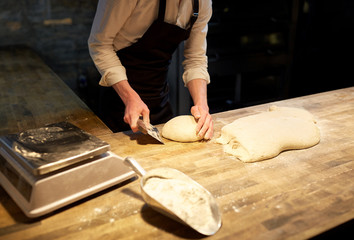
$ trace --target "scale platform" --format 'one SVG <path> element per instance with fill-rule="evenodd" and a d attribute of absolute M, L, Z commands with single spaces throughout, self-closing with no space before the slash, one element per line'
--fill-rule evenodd
<path fill-rule="evenodd" d="M 135 173 L 123 163 L 123 159 L 109 151 L 109 144 L 71 124 L 67 122 L 61 122 L 40 128 L 28 130 L 20 133 L 0 137 L 0 183 L 10 196 L 28 217 L 39 217 L 76 201 L 134 177 Z"/>

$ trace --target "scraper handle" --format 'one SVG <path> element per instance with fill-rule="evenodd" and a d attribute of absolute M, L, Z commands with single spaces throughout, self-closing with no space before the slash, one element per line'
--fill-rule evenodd
<path fill-rule="evenodd" d="M 124 160 L 124 164 L 125 164 L 133 169 L 139 176 L 143 177 L 146 173 L 146 172 L 134 158 L 130 157 L 126 157 Z"/>

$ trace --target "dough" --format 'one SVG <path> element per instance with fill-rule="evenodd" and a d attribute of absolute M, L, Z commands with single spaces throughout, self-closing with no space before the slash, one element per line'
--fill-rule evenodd
<path fill-rule="evenodd" d="M 162 136 L 166 138 L 174 141 L 185 142 L 192 142 L 197 141 L 203 139 L 203 137 L 198 136 L 196 130 L 197 123 L 194 117 L 190 115 L 182 115 L 171 119 L 163 126 L 162 131 Z"/>
<path fill-rule="evenodd" d="M 261 113 L 237 119 L 230 124 L 224 126 L 221 131 L 221 136 L 216 141 L 224 145 L 224 151 L 235 156 L 239 159 L 245 162 L 253 162 L 271 158 L 276 156 L 281 152 L 285 150 L 307 148 L 316 145 L 320 140 L 320 132 L 312 115 L 307 110 L 295 108 L 271 106 L 268 112 Z"/>

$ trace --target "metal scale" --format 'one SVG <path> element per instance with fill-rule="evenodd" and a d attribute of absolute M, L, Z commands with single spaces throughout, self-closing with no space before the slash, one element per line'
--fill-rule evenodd
<path fill-rule="evenodd" d="M 41 128 L 33 129 L 17 134 L 8 135 L 0 137 L 0 182 L 2 186 L 28 217 L 38 217 L 107 188 L 134 177 L 135 173 L 123 163 L 123 159 L 109 151 L 109 144 L 69 123 L 61 122 Z"/>

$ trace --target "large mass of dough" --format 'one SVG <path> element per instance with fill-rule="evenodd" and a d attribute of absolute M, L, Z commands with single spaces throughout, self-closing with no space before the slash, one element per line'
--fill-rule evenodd
<path fill-rule="evenodd" d="M 233 122 L 223 127 L 221 131 L 221 136 L 216 141 L 224 145 L 224 151 L 235 156 L 239 159 L 245 162 L 253 162 L 271 158 L 276 156 L 281 152 L 285 150 L 307 148 L 316 145 L 320 140 L 320 132 L 312 115 L 307 111 L 303 109 L 286 107 L 281 107 L 271 106 L 269 111 L 237 119 Z"/>
<path fill-rule="evenodd" d="M 171 120 L 170 120 L 163 126 L 162 131 L 162 136 L 166 138 L 174 141 L 185 142 L 192 142 L 197 141 L 202 139 L 203 137 L 198 136 L 197 132 L 196 131 L 197 123 L 194 117 L 190 115 L 183 115 L 172 118 Z"/>

